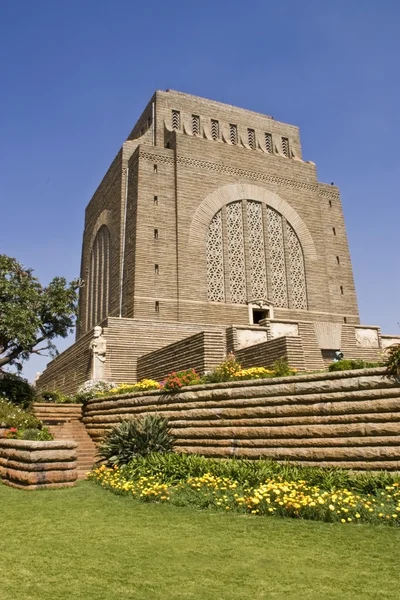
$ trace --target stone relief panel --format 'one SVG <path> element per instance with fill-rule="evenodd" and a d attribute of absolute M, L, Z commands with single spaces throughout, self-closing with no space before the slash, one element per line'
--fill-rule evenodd
<path fill-rule="evenodd" d="M 291 337 L 295 337 L 299 335 L 298 323 L 276 322 L 271 321 L 270 325 L 271 337 L 273 339 L 285 336 Z"/>
<path fill-rule="evenodd" d="M 381 336 L 381 344 L 383 352 L 386 352 L 391 346 L 395 346 L 400 344 L 400 336 Z"/>
<path fill-rule="evenodd" d="M 340 323 L 324 322 L 315 322 L 314 325 L 318 342 L 319 348 L 329 350 L 339 350 L 341 347 L 341 341 L 342 327 Z"/>
<path fill-rule="evenodd" d="M 257 344 L 267 341 L 267 331 L 263 330 L 257 331 L 258 330 L 236 329 L 237 349 L 241 349 Z"/>
<path fill-rule="evenodd" d="M 379 338 L 377 329 L 367 328 L 355 328 L 356 345 L 359 347 L 372 348 L 379 348 Z"/>

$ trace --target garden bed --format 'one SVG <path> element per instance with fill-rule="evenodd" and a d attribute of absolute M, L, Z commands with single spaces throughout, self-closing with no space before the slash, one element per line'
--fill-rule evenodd
<path fill-rule="evenodd" d="M 210 509 L 265 516 L 277 516 L 348 524 L 356 522 L 381 523 L 398 526 L 400 522 L 400 478 L 398 474 L 352 473 L 338 469 L 325 469 L 278 463 L 271 461 L 226 460 L 210 459 L 195 455 L 163 454 L 155 453 L 142 457 L 138 456 L 126 465 L 110 467 L 103 465 L 93 470 L 87 477 L 113 493 L 127 495 L 142 501 L 167 503 L 179 506 L 191 506 L 197 509 Z"/>

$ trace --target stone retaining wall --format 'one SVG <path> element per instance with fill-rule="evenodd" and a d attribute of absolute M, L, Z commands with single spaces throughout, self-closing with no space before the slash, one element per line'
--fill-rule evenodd
<path fill-rule="evenodd" d="M 314 374 L 268 380 L 259 380 L 188 387 L 175 394 L 151 392 L 91 400 L 84 410 L 84 421 L 91 436 L 97 440 L 122 418 L 130 418 L 147 413 L 156 412 L 169 418 L 175 435 L 177 451 L 216 457 L 237 456 L 251 458 L 263 457 L 272 459 L 296 461 L 310 465 L 333 466 L 355 469 L 375 469 L 400 470 L 400 385 L 384 378 L 384 368 L 367 370 Z"/>
<path fill-rule="evenodd" d="M 197 372 L 202 374 L 213 369 L 223 361 L 225 356 L 225 340 L 222 332 L 212 331 L 208 332 L 204 331 L 139 357 L 137 363 L 137 376 L 138 380 L 145 378 L 154 379 L 160 381 L 166 377 L 170 372 L 194 368 Z"/>
<path fill-rule="evenodd" d="M 258 367 L 271 367 L 276 360 L 281 359 L 286 359 L 289 365 L 299 370 L 305 370 L 305 363 L 302 342 L 300 337 L 294 337 L 284 336 L 282 337 L 267 341 L 237 350 L 235 356 L 243 368 Z"/>
<path fill-rule="evenodd" d="M 10 439 L 0 439 L 0 476 L 3 483 L 12 487 L 24 489 L 60 488 L 74 485 L 77 478 L 76 461 L 76 453 L 77 443 L 70 441 L 34 441 Z"/>
<path fill-rule="evenodd" d="M 82 404 L 78 403 L 41 403 L 35 402 L 32 407 L 34 415 L 40 420 L 45 422 L 50 425 L 64 423 L 73 420 L 81 419 L 82 415 Z"/>

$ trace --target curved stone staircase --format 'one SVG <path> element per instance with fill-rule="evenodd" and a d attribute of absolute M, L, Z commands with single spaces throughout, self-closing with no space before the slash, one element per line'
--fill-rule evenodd
<path fill-rule="evenodd" d="M 41 420 L 48 428 L 53 435 L 55 440 L 71 440 L 77 442 L 77 463 L 78 479 L 84 479 L 87 472 L 92 469 L 97 459 L 97 451 L 94 443 L 87 432 L 82 420 L 81 404 L 34 403 L 33 408 L 35 416 Z"/>

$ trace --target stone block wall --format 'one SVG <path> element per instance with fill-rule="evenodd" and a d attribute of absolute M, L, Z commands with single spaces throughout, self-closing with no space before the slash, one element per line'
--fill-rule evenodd
<path fill-rule="evenodd" d="M 146 321 L 146 320 L 109 317 L 103 324 L 103 334 L 107 341 L 105 372 L 105 378 L 116 383 L 134 383 L 138 380 L 137 371 L 137 362 L 139 357 L 199 333 L 203 330 L 210 332 L 225 332 L 225 328 L 217 326 L 186 323 Z M 46 369 L 36 382 L 37 390 L 57 390 L 67 394 L 75 393 L 81 385 L 90 378 L 90 355 L 89 346 L 93 333 L 89 332 L 80 338 L 76 343 L 47 365 Z M 225 335 L 223 341 L 223 347 L 225 352 Z"/>
<path fill-rule="evenodd" d="M 302 342 L 299 337 L 291 337 L 286 336 L 237 350 L 236 357 L 243 368 L 256 367 L 271 367 L 275 361 L 281 358 L 285 359 L 291 367 L 301 370 L 305 370 L 305 363 Z"/>
<path fill-rule="evenodd" d="M 91 359 L 89 348 L 90 341 L 93 336 L 93 331 L 81 336 L 78 341 L 47 364 L 46 368 L 35 383 L 37 389 L 44 391 L 59 391 L 69 395 L 76 392 L 81 385 L 90 378 Z"/>
<path fill-rule="evenodd" d="M 8 439 L 0 439 L 0 476 L 3 483 L 12 487 L 32 490 L 37 489 L 66 487 L 73 486 L 77 480 L 76 459 L 76 453 L 77 443 L 70 441 L 50 441 L 46 442 Z"/>
<path fill-rule="evenodd" d="M 58 425 L 75 420 L 80 420 L 82 416 L 82 404 L 56 403 L 39 403 L 35 402 L 33 405 L 33 412 L 36 417 L 47 425 Z"/>
<path fill-rule="evenodd" d="M 178 371 L 193 368 L 198 372 L 202 374 L 213 369 L 224 360 L 225 354 L 225 350 L 224 337 L 222 332 L 209 332 L 205 331 L 189 337 L 150 353 L 144 355 L 138 358 L 137 369 L 137 379 L 149 378 L 160 381 L 167 375 L 173 371 Z"/>
<path fill-rule="evenodd" d="M 358 359 L 371 362 L 379 361 L 383 359 L 383 352 L 381 340 L 380 327 L 356 327 L 349 325 L 342 325 L 342 336 L 341 334 L 342 343 L 341 347 L 344 353 L 345 358 Z M 357 338 L 357 332 L 362 330 L 376 334 L 370 340 L 367 339 L 358 341 Z M 363 345 L 368 342 L 370 346 Z"/>
<path fill-rule="evenodd" d="M 83 419 L 90 435 L 96 440 L 123 418 L 130 418 L 147 413 L 157 413 L 169 418 L 176 440 L 176 450 L 180 452 L 197 453 L 214 457 L 226 457 L 235 456 L 251 458 L 261 457 L 283 461 L 288 460 L 316 466 L 332 466 L 360 470 L 375 469 L 400 470 L 400 386 L 384 377 L 384 369 L 306 375 L 276 379 L 194 386 L 174 394 L 155 392 L 92 400 L 87 405 Z"/>

